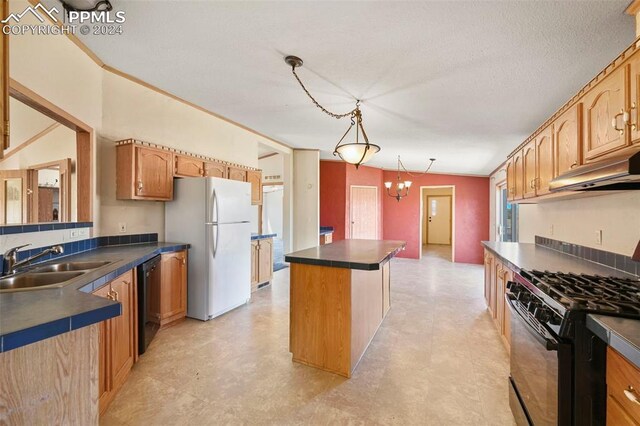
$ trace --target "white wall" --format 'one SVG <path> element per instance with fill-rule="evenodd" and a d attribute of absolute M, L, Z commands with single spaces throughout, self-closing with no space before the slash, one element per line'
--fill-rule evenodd
<path fill-rule="evenodd" d="M 318 230 L 320 225 L 319 214 L 319 151 L 315 150 L 294 150 L 293 157 L 293 202 L 295 206 L 293 214 L 293 250 L 296 251 L 312 247 L 319 245 L 319 235 Z"/>
<path fill-rule="evenodd" d="M 157 202 L 121 201 L 115 199 L 115 140 L 135 138 L 252 167 L 258 167 L 258 142 L 285 153 L 285 175 L 291 176 L 291 150 L 254 133 L 103 69 L 69 39 L 59 35 L 23 35 L 10 37 L 10 73 L 12 78 L 95 129 L 93 214 L 94 230 L 99 235 L 110 235 L 118 233 L 118 222 L 127 222 L 127 233 L 157 232 L 162 240 L 164 232 L 164 204 Z M 21 12 L 30 4 L 23 0 L 12 0 L 10 4 L 11 12 Z M 284 214 L 286 220 L 290 219 L 290 189 L 285 189 L 285 201 L 289 207 Z M 285 245 L 292 232 L 290 226 L 285 232 Z M 25 23 L 38 24 L 35 18 L 27 17 Z"/>
<path fill-rule="evenodd" d="M 283 182 L 284 163 L 284 159 L 282 154 L 277 154 L 266 158 L 259 159 L 259 167 L 262 171 L 262 180 L 264 183 L 275 182 Z"/>
<path fill-rule="evenodd" d="M 520 205 L 519 210 L 519 242 L 533 243 L 535 235 L 596 248 L 625 255 L 631 256 L 640 238 L 640 191 L 628 191 L 620 193 L 571 200 L 547 202 L 538 204 Z M 602 245 L 596 244 L 596 237 L 595 233 L 602 229 Z M 553 233 L 550 232 L 553 224 Z"/>

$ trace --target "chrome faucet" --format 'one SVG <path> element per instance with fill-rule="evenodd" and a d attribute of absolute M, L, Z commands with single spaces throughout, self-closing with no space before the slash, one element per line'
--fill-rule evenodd
<path fill-rule="evenodd" d="M 31 263 L 35 260 L 51 253 L 57 255 L 61 254 L 65 251 L 61 245 L 54 245 L 33 256 L 19 262 L 17 260 L 17 256 L 18 250 L 31 245 L 32 244 L 27 244 L 19 246 L 10 249 L 5 252 L 3 258 L 3 275 L 7 275 L 14 274 L 18 268 L 25 266 Z"/>

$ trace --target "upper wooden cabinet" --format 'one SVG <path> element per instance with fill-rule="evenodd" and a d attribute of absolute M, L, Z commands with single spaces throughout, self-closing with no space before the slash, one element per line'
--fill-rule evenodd
<path fill-rule="evenodd" d="M 553 134 L 551 125 L 541 132 L 535 140 L 536 174 L 534 185 L 536 195 L 539 196 L 549 193 L 549 184 L 554 176 L 554 169 Z"/>
<path fill-rule="evenodd" d="M 554 131 L 556 168 L 555 175 L 558 176 L 581 164 L 581 131 L 582 105 L 579 103 L 569 109 L 558 118 L 553 124 Z"/>
<path fill-rule="evenodd" d="M 531 198 L 536 196 L 536 180 L 537 174 L 536 165 L 536 141 L 532 140 L 522 149 L 523 157 L 522 161 L 523 165 L 523 175 L 524 179 L 523 188 L 523 198 Z"/>
<path fill-rule="evenodd" d="M 640 143 L 640 114 L 639 110 L 640 102 L 640 54 L 636 54 L 629 59 L 628 69 L 630 86 L 629 87 L 629 95 L 630 99 L 629 112 L 629 120 L 628 125 L 630 129 L 630 144 L 636 144 Z"/>
<path fill-rule="evenodd" d="M 177 154 L 175 154 L 175 162 L 174 175 L 182 177 L 201 177 L 205 175 L 204 161 L 200 159 L 188 156 Z"/>
<path fill-rule="evenodd" d="M 205 177 L 210 177 L 227 178 L 227 166 L 220 162 L 212 161 L 208 161 L 204 163 Z"/>
<path fill-rule="evenodd" d="M 183 153 L 174 153 L 168 148 L 156 146 L 150 146 L 132 139 L 117 142 L 116 149 L 116 198 L 123 200 L 145 200 L 168 201 L 173 200 L 173 177 L 215 177 L 250 182 L 252 187 L 251 198 L 253 204 L 262 204 L 262 171 L 234 166 L 229 166 L 221 161 Z"/>
<path fill-rule="evenodd" d="M 625 120 L 626 94 L 625 85 L 625 67 L 619 67 L 600 82 L 583 97 L 584 112 L 584 128 L 583 157 L 585 163 L 598 157 L 624 147 L 627 143 L 627 128 Z"/>
<path fill-rule="evenodd" d="M 247 170 L 236 167 L 231 166 L 227 166 L 227 178 L 231 180 L 242 181 L 247 181 Z"/>
<path fill-rule="evenodd" d="M 509 158 L 506 163 L 507 187 L 507 201 L 514 201 L 515 191 L 515 176 L 514 171 L 513 158 Z"/>
<path fill-rule="evenodd" d="M 261 171 L 247 171 L 246 174 L 247 178 L 247 182 L 251 183 L 251 201 L 253 205 L 257 204 L 261 205 L 263 201 L 262 182 L 261 183 L 262 175 Z"/>
<path fill-rule="evenodd" d="M 164 201 L 173 199 L 173 178 L 174 166 L 172 153 L 164 150 L 138 145 L 132 143 L 117 145 L 116 174 L 116 199 L 125 199 L 157 200 Z"/>
<path fill-rule="evenodd" d="M 523 199 L 524 194 L 524 190 L 523 186 L 524 182 L 523 151 L 519 150 L 513 157 L 513 166 L 514 170 L 513 174 L 514 180 L 514 194 L 513 199 L 518 200 Z"/>

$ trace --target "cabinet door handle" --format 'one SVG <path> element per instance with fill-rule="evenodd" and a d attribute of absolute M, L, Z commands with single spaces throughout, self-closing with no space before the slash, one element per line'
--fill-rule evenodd
<path fill-rule="evenodd" d="M 142 191 L 143 189 L 143 182 L 140 180 L 138 180 L 138 191 Z"/>
<path fill-rule="evenodd" d="M 624 393 L 627 398 L 628 399 L 634 403 L 640 405 L 640 401 L 636 393 L 635 389 L 631 386 L 629 386 L 628 389 L 624 390 Z"/>
<path fill-rule="evenodd" d="M 572 169 L 576 167 L 577 166 L 577 162 L 573 162 L 575 163 L 571 164 L 570 169 Z"/>
<path fill-rule="evenodd" d="M 626 114 L 624 110 L 622 109 L 621 108 L 620 112 L 613 117 L 611 123 L 612 127 L 619 132 L 620 136 L 624 134 L 624 128 L 618 128 L 617 124 L 618 120 L 618 117 L 622 116 L 623 117 L 623 121 L 624 123 L 624 118 Z M 628 115 L 627 118 L 628 120 Z"/>

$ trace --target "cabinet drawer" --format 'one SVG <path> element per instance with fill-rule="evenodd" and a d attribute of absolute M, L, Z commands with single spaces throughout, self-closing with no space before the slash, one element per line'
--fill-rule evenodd
<path fill-rule="evenodd" d="M 607 353 L 607 392 L 610 398 L 613 398 L 635 422 L 640 422 L 640 371 L 617 352 L 609 347 Z M 636 397 L 635 401 L 631 400 Z"/>
<path fill-rule="evenodd" d="M 638 425 L 625 411 L 615 399 L 608 395 L 607 400 L 607 405 L 606 424 L 609 426 L 625 425 L 634 426 Z"/>

